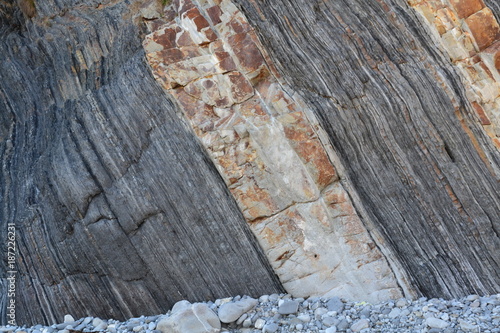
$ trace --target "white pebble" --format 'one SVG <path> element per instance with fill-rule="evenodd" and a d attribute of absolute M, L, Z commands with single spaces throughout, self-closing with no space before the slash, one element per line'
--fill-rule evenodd
<path fill-rule="evenodd" d="M 94 318 L 92 322 L 92 326 L 96 327 L 100 325 L 103 321 L 102 319 L 98 318 Z"/>
<path fill-rule="evenodd" d="M 443 320 L 436 318 L 430 317 L 428 318 L 427 318 L 425 322 L 429 327 L 434 328 L 442 329 L 447 327 L 448 325 L 449 327 L 449 323 L 448 323 Z"/>
<path fill-rule="evenodd" d="M 69 314 L 66 314 L 64 317 L 64 323 L 72 323 L 76 320 Z"/>
<path fill-rule="evenodd" d="M 309 315 L 307 314 L 303 314 L 296 317 L 303 322 L 309 322 L 311 319 Z"/>
<path fill-rule="evenodd" d="M 266 321 L 260 318 L 259 319 L 258 318 L 254 324 L 254 327 L 257 329 L 262 329 L 266 323 Z"/>

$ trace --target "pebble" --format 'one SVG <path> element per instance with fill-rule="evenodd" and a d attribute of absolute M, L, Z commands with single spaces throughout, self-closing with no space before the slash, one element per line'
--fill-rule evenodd
<path fill-rule="evenodd" d="M 352 325 L 351 326 L 351 330 L 354 332 L 358 332 L 366 328 L 369 328 L 370 324 L 369 320 L 365 319 L 361 319 L 357 321 Z"/>
<path fill-rule="evenodd" d="M 344 309 L 344 304 L 339 297 L 333 297 L 326 303 L 328 311 L 335 311 L 338 313 L 342 312 Z"/>
<path fill-rule="evenodd" d="M 337 322 L 337 319 L 333 317 L 325 317 L 322 322 L 323 324 L 324 325 L 328 327 L 334 326 Z"/>
<path fill-rule="evenodd" d="M 94 318 L 92 321 L 92 326 L 96 327 L 100 325 L 103 321 L 102 319 L 98 318 Z"/>
<path fill-rule="evenodd" d="M 400 316 L 401 315 L 401 311 L 400 308 L 393 308 L 389 314 L 387 316 L 392 319 L 393 319 Z"/>
<path fill-rule="evenodd" d="M 481 298 L 477 295 L 470 295 L 466 297 L 465 300 L 471 302 L 475 300 Z"/>
<path fill-rule="evenodd" d="M 346 319 L 342 319 L 337 325 L 337 329 L 340 331 L 346 330 L 349 325 L 349 323 Z"/>
<path fill-rule="evenodd" d="M 473 331 L 478 329 L 478 326 L 472 324 L 465 321 L 461 319 L 459 321 L 459 326 L 462 330 L 467 331 Z"/>
<path fill-rule="evenodd" d="M 265 326 L 266 322 L 264 319 L 259 318 L 259 320 L 258 318 L 254 324 L 254 327 L 257 329 L 261 329 Z"/>
<path fill-rule="evenodd" d="M 405 307 L 408 303 L 406 299 L 401 299 L 397 301 L 395 305 L 400 308 L 401 308 Z"/>
<path fill-rule="evenodd" d="M 299 305 L 299 302 L 294 300 L 286 300 L 279 306 L 278 311 L 279 314 L 284 315 L 297 313 Z"/>
<path fill-rule="evenodd" d="M 316 297 L 311 297 L 306 300 L 285 295 L 272 294 L 253 299 L 245 296 L 221 299 L 205 303 L 191 303 L 187 301 L 181 301 L 175 304 L 172 310 L 164 314 L 146 317 L 132 318 L 125 322 L 89 317 L 77 320 L 64 316 L 64 323 L 56 324 L 50 326 L 36 325 L 30 328 L 24 327 L 0 326 L 0 333 L 69 333 L 73 331 L 86 332 L 137 333 L 173 333 L 177 332 L 202 333 L 232 332 L 237 333 L 291 333 L 295 332 L 314 333 L 356 332 L 363 333 L 379 332 L 396 333 L 402 332 L 413 333 L 484 333 L 500 333 L 500 294 L 485 296 L 472 295 L 456 300 L 431 299 L 423 298 L 415 300 L 402 299 L 371 304 L 364 302 L 354 302 L 334 297 L 328 299 Z M 220 314 L 234 311 L 241 315 L 229 323 L 221 323 Z M 241 313 L 241 308 L 234 304 L 251 304 L 256 304 Z M 169 326 L 165 327 L 166 322 L 172 324 L 173 328 Z"/>
<path fill-rule="evenodd" d="M 241 315 L 239 319 L 236 321 L 236 325 L 240 325 L 247 319 L 248 315 L 246 312 L 245 314 Z"/>
<path fill-rule="evenodd" d="M 230 323 L 234 322 L 244 314 L 254 307 L 258 303 L 257 299 L 250 298 L 246 298 L 235 302 L 231 302 L 223 304 L 218 310 L 218 314 L 219 318 L 222 323 Z"/>
<path fill-rule="evenodd" d="M 269 323 L 271 324 L 266 324 L 263 328 L 263 333 L 275 333 L 279 328 L 278 324 L 274 323 Z"/>
<path fill-rule="evenodd" d="M 306 323 L 310 321 L 311 319 L 311 317 L 307 314 L 304 314 L 297 316 L 297 320 L 298 319 L 301 321 Z"/>
<path fill-rule="evenodd" d="M 68 314 L 67 313 L 64 317 L 64 323 L 71 323 L 75 322 L 75 319 L 73 318 L 74 317 Z"/>
<path fill-rule="evenodd" d="M 449 324 L 449 323 L 443 320 L 436 318 L 432 317 L 428 317 L 425 322 L 427 323 L 425 324 L 432 328 L 436 328 L 441 329 L 446 328 Z"/>

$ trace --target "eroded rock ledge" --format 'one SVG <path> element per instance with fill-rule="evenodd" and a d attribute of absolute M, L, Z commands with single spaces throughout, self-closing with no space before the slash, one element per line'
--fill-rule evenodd
<path fill-rule="evenodd" d="M 258 240 L 287 291 L 295 296 L 334 295 L 374 301 L 402 296 L 401 292 L 386 259 L 379 250 L 362 223 L 330 160 L 327 146 L 319 138 L 317 121 L 298 96 L 290 96 L 278 82 L 271 62 L 266 56 L 254 32 L 241 12 L 229 1 L 201 1 L 179 0 L 172 3 L 164 12 L 164 18 L 148 23 L 153 32 L 145 38 L 144 47 L 155 78 L 175 97 L 189 122 L 207 150 L 239 205 Z"/>

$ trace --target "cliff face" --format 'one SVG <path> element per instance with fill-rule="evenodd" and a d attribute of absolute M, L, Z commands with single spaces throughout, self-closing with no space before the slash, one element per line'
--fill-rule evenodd
<path fill-rule="evenodd" d="M 499 154 L 496 145 L 496 95 L 485 84 L 496 88 L 496 53 L 485 51 L 496 44 L 495 36 L 488 46 L 473 44 L 458 60 L 440 39 L 479 11 L 489 11 L 482 4 L 466 15 L 457 14 L 460 0 L 422 16 L 422 8 L 434 2 L 365 1 L 237 0 L 174 0 L 164 6 L 161 1 L 35 1 L 35 12 L 20 9 L 25 1 L 3 3 L 0 8 L 0 141 L 2 168 L 0 172 L 2 239 L 7 239 L 7 223 L 15 224 L 17 231 L 16 315 L 18 324 L 60 321 L 65 313 L 119 318 L 163 312 L 179 299 L 200 300 L 239 294 L 255 295 L 286 290 L 296 295 L 327 294 L 370 300 L 407 296 L 453 297 L 471 293 L 495 293 L 500 291 L 500 224 Z M 481 80 L 467 74 L 473 59 L 476 70 L 487 68 L 491 75 Z M 443 22 L 444 9 L 458 16 L 441 27 L 435 22 Z M 2 291 L 1 312 L 9 300 Z M 489 3 L 491 19 L 499 10 Z M 9 285 L 4 278 L 0 287 L 5 291 Z M 3 260 L 2 272 L 10 270 Z"/>
<path fill-rule="evenodd" d="M 190 1 L 175 1 L 166 10 L 166 17 L 149 23 L 153 32 L 147 36 L 144 45 L 150 65 L 156 78 L 169 93 L 173 95 L 220 172 L 286 290 L 293 295 L 306 297 L 310 295 L 341 296 L 374 301 L 401 297 L 401 292 L 389 265 L 363 225 L 331 161 L 335 156 L 313 114 L 298 96 L 289 95 L 278 81 L 273 67 L 246 18 L 230 1 L 206 1 L 200 5 Z"/>
<path fill-rule="evenodd" d="M 43 3 L 48 7 L 38 8 L 38 16 L 21 27 L 4 26 L 0 45 L 2 138 L 2 189 L 1 230 L 2 240 L 7 238 L 7 222 L 15 223 L 17 234 L 16 316 L 18 324 L 61 321 L 66 312 L 82 317 L 91 314 L 114 318 L 163 312 L 180 299 L 204 300 L 238 294 L 256 295 L 282 291 L 280 284 L 255 241 L 239 209 L 213 165 L 191 131 L 176 114 L 176 106 L 155 82 L 146 63 L 139 30 L 132 20 L 133 4 L 120 2 L 100 6 L 89 2 L 59 8 L 53 3 Z M 7 297 L 4 289 L 1 310 L 4 321 Z M 6 242 L 2 242 L 2 253 L 7 253 Z M 2 259 L 2 278 L 7 269 Z"/>
<path fill-rule="evenodd" d="M 408 275 L 412 285 L 419 294 L 448 297 L 473 292 L 496 292 L 499 287 L 498 273 L 499 213 L 498 152 L 483 130 L 467 97 L 459 75 L 430 36 L 426 24 L 407 4 L 394 1 L 331 1 L 318 2 L 281 0 L 270 2 L 239 1 L 286 81 L 299 92 L 317 116 L 339 156 L 366 215 L 365 223 L 380 231 Z"/>

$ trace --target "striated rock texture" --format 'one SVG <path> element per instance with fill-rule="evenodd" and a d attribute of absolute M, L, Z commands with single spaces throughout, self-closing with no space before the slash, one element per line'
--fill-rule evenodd
<path fill-rule="evenodd" d="M 7 239 L 7 222 L 16 224 L 17 232 L 16 319 L 18 324 L 52 323 L 62 321 L 64 314 L 71 313 L 75 318 L 90 315 L 111 318 L 121 318 L 165 312 L 179 299 L 204 300 L 240 294 L 256 295 L 283 291 L 280 284 L 256 242 L 232 196 L 193 133 L 176 115 L 176 107 L 155 81 L 145 61 L 141 33 L 132 19 L 140 7 L 128 2 L 44 2 L 37 2 L 37 16 L 32 20 L 24 20 L 14 6 L 7 7 L 0 36 L 0 120 L 1 184 L 0 234 L 2 241 Z M 7 281 L 1 283 L 1 321 L 5 324 Z M 6 261 L 1 260 L 2 279 L 6 277 Z M 6 242 L 1 242 L 3 254 L 7 253 Z"/>
<path fill-rule="evenodd" d="M 452 0 L 448 2 L 444 1 L 416 1 L 409 2 L 423 16 L 428 23 L 437 41 L 445 49 L 454 65 L 457 66 L 466 82 L 467 96 L 477 114 L 482 125 L 495 144 L 500 148 L 500 72 L 500 27 L 491 9 L 485 6 L 482 0 Z"/>
<path fill-rule="evenodd" d="M 11 1 L 0 2 L 0 192 L 0 237 L 7 239 L 7 223 L 15 224 L 17 231 L 16 317 L 18 324 L 61 321 L 64 313 L 119 318 L 163 312 L 179 299 L 202 300 L 237 294 L 254 295 L 288 290 L 297 295 L 324 294 L 374 300 L 402 295 L 444 297 L 500 292 L 500 155 L 495 143 L 496 98 L 492 78 L 463 74 L 478 55 L 495 79 L 496 57 L 485 54 L 498 37 L 479 44 L 482 28 L 471 27 L 486 20 L 468 20 L 473 15 L 487 16 L 491 28 L 499 6 L 480 3 L 441 32 L 433 19 L 448 9 L 458 14 L 461 1 L 451 0 L 429 19 L 419 14 L 420 6 L 437 2 L 386 0 L 174 0 L 170 1 L 98 0 Z M 474 52 L 455 59 L 440 39 L 449 30 L 466 32 L 452 35 L 454 45 L 469 35 L 474 36 Z M 0 314 L 4 324 L 8 283 L 2 274 Z M 7 272 L 7 261 L 1 261 L 0 271 Z"/>
<path fill-rule="evenodd" d="M 497 293 L 500 289 L 500 189 L 498 176 L 499 158 L 498 151 L 480 124 L 457 73 L 431 37 L 419 14 L 404 1 L 383 0 L 325 1 L 279 0 L 267 1 L 237 0 L 283 77 L 300 95 L 317 116 L 338 155 L 353 186 L 351 192 L 367 226 L 381 232 L 388 246 L 397 257 L 417 293 L 432 296 L 450 297 L 471 293 Z"/>
<path fill-rule="evenodd" d="M 178 0 L 166 9 L 164 18 L 150 22 L 153 33 L 147 36 L 144 45 L 154 75 L 166 90 L 174 96 L 222 175 L 286 290 L 293 295 L 306 297 L 310 295 L 340 296 L 375 301 L 402 296 L 393 273 L 363 225 L 338 177 L 325 148 L 308 118 L 312 113 L 286 93 L 273 75 L 254 32 L 238 9 L 229 1 L 205 1 L 201 6 L 189 0 Z"/>

